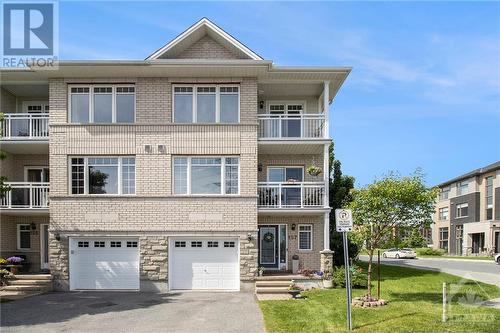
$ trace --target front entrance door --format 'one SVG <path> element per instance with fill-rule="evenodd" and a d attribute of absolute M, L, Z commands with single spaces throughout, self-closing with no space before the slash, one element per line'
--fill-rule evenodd
<path fill-rule="evenodd" d="M 259 226 L 259 266 L 267 268 L 278 269 L 279 265 L 279 244 L 278 225 L 268 225 L 264 226 Z"/>
<path fill-rule="evenodd" d="M 41 254 L 41 268 L 42 270 L 49 269 L 49 232 L 48 234 L 49 225 L 47 224 L 41 224 L 40 238 Z"/>

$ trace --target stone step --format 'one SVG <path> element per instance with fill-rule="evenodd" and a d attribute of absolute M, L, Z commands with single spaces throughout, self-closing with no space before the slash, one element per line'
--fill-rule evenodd
<path fill-rule="evenodd" d="M 8 277 L 9 279 L 26 280 L 52 280 L 52 276 L 49 274 L 18 274 L 14 275 L 9 275 Z"/>
<path fill-rule="evenodd" d="M 5 291 L 32 291 L 43 292 L 51 290 L 51 286 L 37 285 L 8 285 L 3 287 L 4 292 Z"/>
<path fill-rule="evenodd" d="M 288 294 L 288 287 L 256 287 L 255 291 L 257 295 L 258 294 Z"/>
<path fill-rule="evenodd" d="M 16 300 L 32 296 L 43 294 L 43 292 L 37 291 L 0 291 L 0 299 L 5 300 Z"/>
<path fill-rule="evenodd" d="M 45 286 L 49 286 L 53 283 L 52 282 L 51 280 L 19 280 L 13 279 L 8 281 L 8 285 L 34 285 L 39 286 L 37 285 Z"/>
<path fill-rule="evenodd" d="M 290 280 L 267 280 L 263 281 L 256 281 L 255 284 L 256 287 L 289 287 L 292 283 L 292 281 Z"/>

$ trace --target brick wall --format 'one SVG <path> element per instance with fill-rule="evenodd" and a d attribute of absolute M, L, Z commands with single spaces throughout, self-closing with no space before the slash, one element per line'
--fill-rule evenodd
<path fill-rule="evenodd" d="M 0 161 L 0 175 L 7 177 L 7 181 L 20 182 L 25 182 L 25 166 L 48 166 L 49 162 L 49 157 L 46 153 L 45 155 L 39 154 L 35 155 L 25 154 L 7 154 L 7 158 Z"/>
<path fill-rule="evenodd" d="M 323 182 L 323 174 L 316 176 L 312 176 L 307 173 L 306 170 L 308 167 L 314 164 L 322 169 L 323 169 L 323 154 L 311 155 L 268 155 L 260 154 L 258 157 L 258 163 L 263 166 L 262 171 L 258 171 L 258 182 L 266 182 L 267 180 L 268 166 L 302 166 L 304 169 L 304 181 L 309 182 Z"/>

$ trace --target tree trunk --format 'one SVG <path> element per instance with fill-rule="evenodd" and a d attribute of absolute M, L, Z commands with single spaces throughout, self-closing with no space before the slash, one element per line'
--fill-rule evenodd
<path fill-rule="evenodd" d="M 368 285 L 367 288 L 367 293 L 370 298 L 371 298 L 372 292 L 371 288 L 372 272 L 372 263 L 374 250 L 370 248 L 369 253 L 368 267 L 367 278 Z"/>

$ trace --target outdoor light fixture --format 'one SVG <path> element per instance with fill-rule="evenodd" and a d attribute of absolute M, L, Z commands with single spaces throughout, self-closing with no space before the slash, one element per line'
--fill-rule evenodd
<path fill-rule="evenodd" d="M 294 231 L 296 228 L 296 224 L 292 224 L 291 227 L 292 230 Z"/>
<path fill-rule="evenodd" d="M 61 240 L 61 237 L 59 233 L 57 233 L 54 235 L 56 240 L 59 241 Z"/>
<path fill-rule="evenodd" d="M 263 167 L 262 163 L 259 163 L 258 166 L 258 171 L 261 172 L 262 172 L 263 168 Z"/>
<path fill-rule="evenodd" d="M 36 224 L 35 223 L 31 223 L 30 226 L 31 230 L 36 230 Z"/>
<path fill-rule="evenodd" d="M 264 101 L 260 101 L 259 104 L 260 109 L 263 109 L 264 107 Z"/>
<path fill-rule="evenodd" d="M 247 236 L 248 241 L 251 241 L 253 238 L 252 234 L 250 233 L 248 233 Z"/>

